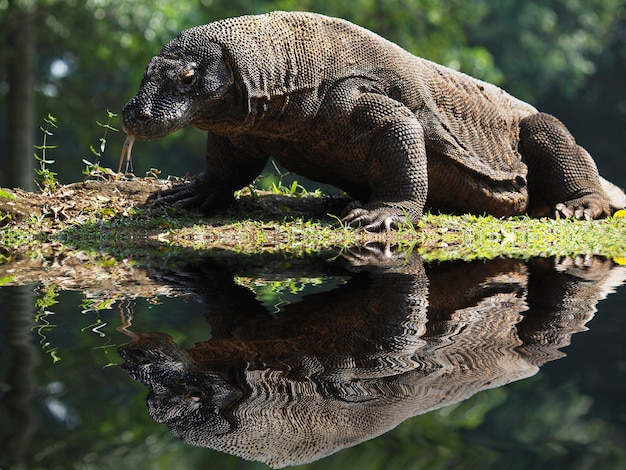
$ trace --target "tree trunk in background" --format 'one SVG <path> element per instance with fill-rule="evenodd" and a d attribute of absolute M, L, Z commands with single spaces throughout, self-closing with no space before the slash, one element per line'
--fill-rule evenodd
<path fill-rule="evenodd" d="M 9 186 L 31 190 L 35 188 L 34 177 L 35 160 L 33 156 L 34 150 L 34 144 L 33 131 L 35 126 L 34 115 L 35 100 L 34 85 L 35 33 L 34 28 L 35 2 L 27 1 L 9 0 L 8 15 L 6 23 L 8 27 L 6 31 L 8 42 L 7 74 L 9 86 L 7 131 L 9 172 Z"/>
<path fill-rule="evenodd" d="M 0 378 L 8 388 L 0 397 L 0 413 L 5 422 L 1 429 L 0 440 L 0 468 L 26 468 L 25 462 L 29 461 L 28 454 L 37 450 L 37 444 L 33 439 L 37 429 L 36 404 L 35 396 L 38 386 L 35 371 L 40 355 L 40 351 L 33 342 L 34 333 L 32 331 L 34 324 L 36 294 L 32 285 L 4 287 L 0 297 L 3 308 L 0 312 L 9 358 L 2 357 L 6 361 L 6 376 Z"/>

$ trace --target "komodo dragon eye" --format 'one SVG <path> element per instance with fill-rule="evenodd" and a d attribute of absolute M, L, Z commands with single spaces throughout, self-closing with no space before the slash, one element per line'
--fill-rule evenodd
<path fill-rule="evenodd" d="M 179 78 L 180 81 L 183 85 L 188 86 L 194 85 L 197 79 L 194 70 L 187 70 L 183 72 L 182 72 Z"/>

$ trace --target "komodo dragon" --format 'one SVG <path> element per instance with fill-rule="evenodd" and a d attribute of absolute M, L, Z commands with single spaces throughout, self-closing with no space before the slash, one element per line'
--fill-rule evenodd
<path fill-rule="evenodd" d="M 138 92 L 123 109 L 123 127 L 128 136 L 121 156 L 129 155 L 135 139 L 158 139 L 191 124 L 208 132 L 206 171 L 187 183 L 151 197 L 154 201 L 206 211 L 229 204 L 234 191 L 252 182 L 262 171 L 270 155 L 289 170 L 318 181 L 335 185 L 357 200 L 347 207 L 342 222 L 369 230 L 391 229 L 408 217 L 414 222 L 420 219 L 425 207 L 445 211 L 486 213 L 504 217 L 548 208 L 555 217 L 601 218 L 626 205 L 625 192 L 600 177 L 592 159 L 560 121 L 515 98 L 495 86 L 415 56 L 370 31 L 340 19 L 305 12 L 275 12 L 270 14 L 232 18 L 185 30 L 172 40 L 149 63 Z"/>

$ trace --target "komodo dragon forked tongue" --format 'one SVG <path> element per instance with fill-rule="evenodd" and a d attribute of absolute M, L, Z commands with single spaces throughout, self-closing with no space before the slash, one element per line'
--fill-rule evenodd
<path fill-rule="evenodd" d="M 123 145 L 118 168 L 118 173 L 121 173 L 121 170 L 125 156 L 127 161 L 126 166 L 125 173 L 127 173 L 129 169 L 131 162 L 131 153 L 133 144 L 135 140 L 135 136 L 131 134 L 127 134 L 126 140 Z"/>

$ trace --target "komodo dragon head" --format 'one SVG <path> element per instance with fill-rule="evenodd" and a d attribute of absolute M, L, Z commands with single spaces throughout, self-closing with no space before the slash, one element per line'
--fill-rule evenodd
<path fill-rule="evenodd" d="M 217 372 L 199 370 L 193 366 L 193 360 L 186 351 L 175 344 L 168 336 L 157 333 L 143 333 L 140 338 L 120 349 L 120 353 L 125 360 L 124 369 L 136 380 L 147 385 L 151 393 L 145 398 L 150 415 L 154 420 L 175 428 L 179 426 L 182 419 L 191 429 L 200 429 L 213 435 L 228 433 L 232 430 L 232 424 L 226 411 L 241 398 L 242 392 Z"/>
<path fill-rule="evenodd" d="M 124 131 L 135 139 L 145 140 L 163 137 L 191 124 L 198 125 L 200 116 L 212 116 L 218 121 L 224 114 L 224 103 L 230 101 L 225 99 L 233 89 L 233 75 L 225 57 L 221 46 L 215 43 L 207 43 L 200 47 L 193 47 L 193 36 L 188 32 L 183 32 L 164 47 L 160 54 L 152 58 L 148 65 L 137 93 L 126 105 L 123 110 L 123 123 Z"/>

